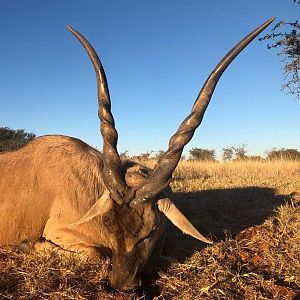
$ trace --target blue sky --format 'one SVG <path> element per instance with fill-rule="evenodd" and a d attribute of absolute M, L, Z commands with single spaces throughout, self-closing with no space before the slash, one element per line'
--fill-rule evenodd
<path fill-rule="evenodd" d="M 230 48 L 252 30 L 274 15 L 278 19 L 295 20 L 299 17 L 300 7 L 287 0 L 220 1 L 178 0 L 122 0 L 114 1 L 55 0 L 47 1 L 29 0 L 25 1 L 1 0 L 0 7 L 1 46 L 0 51 L 0 126 L 7 126 L 15 129 L 22 128 L 38 135 L 51 134 L 61 134 L 77 137 L 98 148 L 102 147 L 97 114 L 96 81 L 92 66 L 81 46 L 67 30 L 68 23 L 82 33 L 92 44 L 101 58 L 108 78 L 114 115 L 119 136 L 118 152 L 129 150 L 130 155 L 152 150 L 166 150 L 169 139 L 189 112 L 202 85 L 214 67 Z M 280 63 L 275 51 L 267 50 L 266 44 L 255 39 L 228 68 L 220 80 L 203 121 L 192 140 L 185 148 L 185 154 L 193 147 L 214 148 L 219 153 L 223 147 L 245 143 L 250 154 L 264 154 L 265 150 L 275 147 L 299 148 L 300 104 L 280 90 L 283 79 Z"/>

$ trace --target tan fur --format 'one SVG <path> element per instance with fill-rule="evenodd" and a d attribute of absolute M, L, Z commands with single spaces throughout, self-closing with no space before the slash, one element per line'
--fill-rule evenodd
<path fill-rule="evenodd" d="M 94 253 L 94 248 L 105 248 L 115 249 L 117 246 L 112 235 L 108 233 L 102 224 L 102 215 L 96 216 L 91 220 L 75 225 L 100 199 L 105 189 L 102 177 L 102 157 L 101 153 L 89 146 L 81 140 L 70 137 L 57 135 L 39 137 L 20 150 L 12 152 L 0 153 L 0 246 L 17 245 L 24 249 L 32 243 L 32 249 L 43 249 L 38 238 L 42 237 L 66 250 L 79 252 Z M 145 175 L 139 175 L 141 166 L 131 163 L 124 168 L 128 169 L 127 182 L 130 187 L 137 187 L 142 183 Z M 160 217 L 154 217 L 151 205 L 145 205 L 144 219 L 145 223 L 150 222 L 146 229 L 153 227 L 152 221 Z M 101 211 L 107 211 L 112 208 L 113 202 L 108 198 L 103 200 Z M 132 249 L 134 245 L 131 238 L 125 241 L 127 249 Z M 152 238 L 151 244 L 156 243 L 156 238 Z M 163 233 L 161 228 L 159 232 L 159 236 Z M 156 208 L 155 215 L 159 214 Z"/>
<path fill-rule="evenodd" d="M 38 237 L 42 236 L 67 249 L 76 248 L 76 243 L 91 244 L 101 244 L 103 240 L 95 240 L 102 228 L 76 228 L 76 233 L 69 225 L 82 217 L 102 194 L 104 189 L 101 172 L 102 168 L 102 158 L 100 153 L 83 142 L 74 138 L 56 135 L 57 136 L 46 136 L 38 138 L 20 150 L 0 154 L 0 245 L 15 245 L 25 240 L 32 240 Z"/>

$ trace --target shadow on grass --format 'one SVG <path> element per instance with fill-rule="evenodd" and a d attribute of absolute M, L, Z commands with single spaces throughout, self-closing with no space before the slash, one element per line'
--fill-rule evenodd
<path fill-rule="evenodd" d="M 269 217 L 275 213 L 274 210 L 289 199 L 291 195 L 280 195 L 276 194 L 276 190 L 272 188 L 250 187 L 245 188 L 217 189 L 184 193 L 173 193 L 172 200 L 176 205 L 199 231 L 205 236 L 216 242 L 225 238 L 226 233 L 234 236 L 243 230 L 263 223 Z M 169 222 L 168 222 L 165 242 L 163 250 L 163 255 L 168 256 L 178 261 L 183 262 L 188 258 L 192 256 L 195 251 L 203 249 L 207 245 L 189 236 L 185 235 L 178 229 Z M 155 274 L 152 278 L 145 281 L 143 289 L 148 296 L 152 297 L 160 295 L 159 289 L 154 283 L 158 277 Z"/>
<path fill-rule="evenodd" d="M 172 200 L 198 230 L 205 236 L 210 237 L 215 241 L 225 238 L 225 232 L 235 235 L 245 229 L 262 223 L 270 216 L 274 213 L 274 209 L 284 203 L 290 197 L 287 195 L 277 195 L 274 188 L 249 187 L 244 188 L 218 189 L 184 193 L 174 193 Z M 164 247 L 163 254 L 182 261 L 191 256 L 195 250 L 199 250 L 205 247 L 205 244 L 185 235 L 171 224 L 168 222 L 167 234 Z"/>

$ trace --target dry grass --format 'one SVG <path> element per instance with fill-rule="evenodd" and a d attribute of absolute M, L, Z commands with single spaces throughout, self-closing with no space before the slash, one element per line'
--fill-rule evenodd
<path fill-rule="evenodd" d="M 220 162 L 208 162 L 184 161 L 180 163 L 174 174 L 173 186 L 174 190 L 192 192 L 190 191 L 209 189 L 216 189 L 220 188 L 224 189 L 242 187 L 240 188 L 255 186 L 260 187 L 273 188 L 277 190 L 281 193 L 289 193 L 294 191 L 295 189 L 300 191 L 300 163 L 296 161 L 288 161 L 284 160 L 274 161 L 261 161 L 242 161 Z"/>
<path fill-rule="evenodd" d="M 174 193 L 174 201 L 203 234 L 211 235 L 216 244 L 207 247 L 201 243 L 182 234 L 170 224 L 163 253 L 172 257 L 176 260 L 168 270 L 162 270 L 156 278 L 148 278 L 143 288 L 135 293 L 124 293 L 110 289 L 108 279 L 109 260 L 93 262 L 79 255 L 37 254 L 28 255 L 9 250 L 0 249 L 0 299 L 176 299 L 300 299 L 300 164 L 292 161 L 265 162 L 261 161 L 218 163 L 181 162 L 174 175 L 172 186 Z"/>
<path fill-rule="evenodd" d="M 286 206 L 279 207 L 277 216 L 272 217 L 262 225 L 244 230 L 234 238 L 229 237 L 212 247 L 208 247 L 201 251 L 197 251 L 183 263 L 174 264 L 167 272 L 161 274 L 158 284 L 163 292 L 157 299 L 264 299 L 297 299 L 300 295 L 300 247 L 299 243 L 300 223 L 300 210 L 294 206 Z"/>

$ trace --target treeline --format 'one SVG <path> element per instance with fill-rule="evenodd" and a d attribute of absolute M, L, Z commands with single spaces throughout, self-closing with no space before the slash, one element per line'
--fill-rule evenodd
<path fill-rule="evenodd" d="M 255 161 L 270 160 L 300 160 L 300 151 L 296 149 L 284 148 L 274 148 L 266 152 L 266 158 L 258 155 L 248 155 L 248 151 L 245 144 L 243 144 L 237 147 L 233 146 L 229 146 L 222 149 L 222 154 L 221 159 L 224 161 L 232 161 L 251 160 Z M 211 161 L 217 161 L 215 149 L 193 148 L 189 151 L 189 157 L 182 156 L 181 160 Z M 146 161 L 151 159 L 158 160 L 165 152 L 161 150 L 157 151 L 147 151 L 139 155 L 130 156 L 127 151 L 120 154 L 122 157 L 141 161 Z"/>
<path fill-rule="evenodd" d="M 239 146 L 229 146 L 222 149 L 222 154 L 221 159 L 224 161 L 247 160 L 300 160 L 300 152 L 298 149 L 280 148 L 279 149 L 275 148 L 266 152 L 267 153 L 265 158 L 258 156 L 248 155 L 247 144 L 242 144 Z M 16 150 L 23 146 L 36 137 L 35 133 L 28 133 L 23 129 L 14 130 L 7 127 L 0 127 L 0 152 Z M 213 161 L 217 161 L 215 149 L 193 148 L 189 152 L 188 157 L 182 156 L 181 160 Z M 125 158 L 142 161 L 146 161 L 150 159 L 158 160 L 161 156 L 165 154 L 165 151 L 160 150 L 158 151 L 147 151 L 138 155 L 130 156 L 128 151 L 119 154 L 120 156 Z"/>

